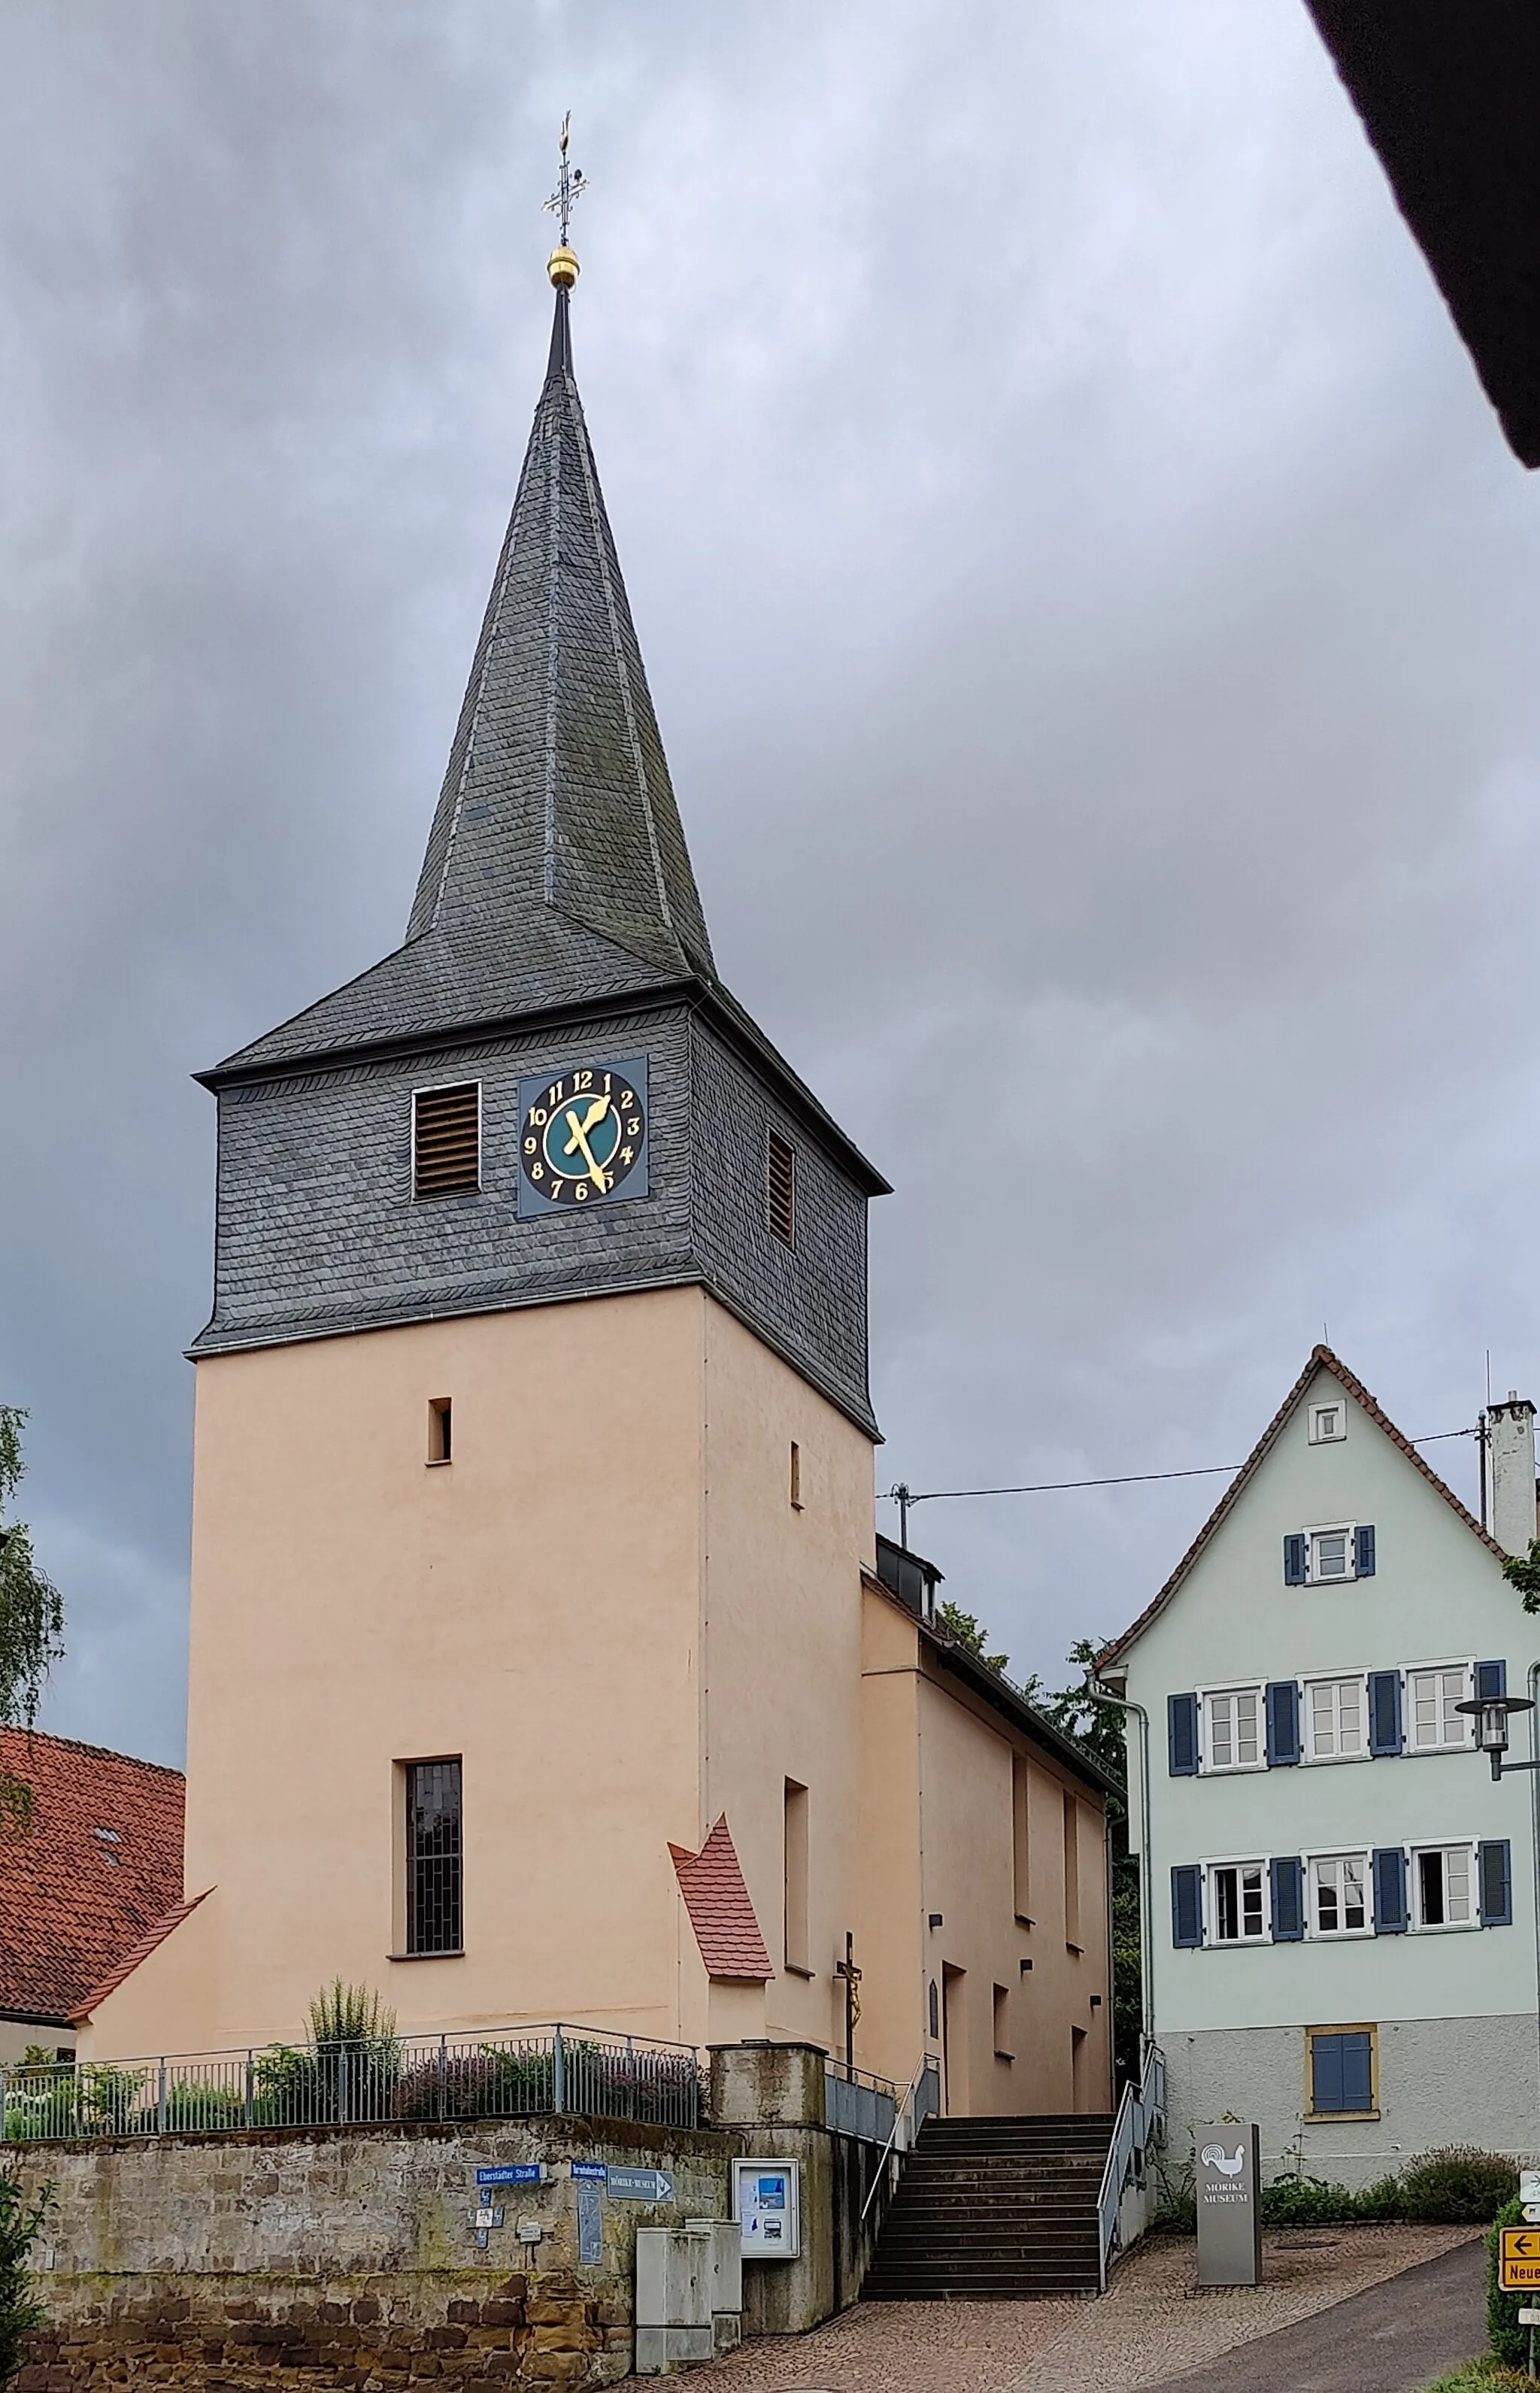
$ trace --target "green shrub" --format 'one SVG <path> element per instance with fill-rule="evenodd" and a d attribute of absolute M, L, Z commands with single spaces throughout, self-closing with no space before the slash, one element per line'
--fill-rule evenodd
<path fill-rule="evenodd" d="M 1402 2216 L 1421 2223 L 1488 2225 L 1518 2191 L 1517 2168 L 1504 2157 L 1469 2147 L 1453 2146 L 1432 2151 L 1413 2161 L 1401 2176 Z"/>
<path fill-rule="evenodd" d="M 0 2386 L 7 2384 L 18 2369 L 25 2338 L 46 2323 L 46 2314 L 33 2294 L 29 2263 L 31 2250 L 54 2203 L 51 2190 L 46 2188 L 29 2209 L 15 2179 L 0 2174 Z"/>
<path fill-rule="evenodd" d="M 1303 2175 L 1281 2177 L 1262 2189 L 1259 2203 L 1263 2226 L 1301 2227 L 1345 2223 L 1359 2215 L 1354 2196 L 1343 2186 Z"/>
<path fill-rule="evenodd" d="M 1518 2313 L 1528 2298 L 1522 2295 L 1502 2293 L 1498 2283 L 1498 2256 L 1501 2227 L 1522 2224 L 1522 2205 L 1514 2198 L 1498 2209 L 1486 2243 L 1489 2256 L 1487 2314 L 1489 2340 L 1494 2357 L 1513 2369 L 1522 2369 L 1527 2363 L 1530 2332 L 1518 2323 Z"/>
<path fill-rule="evenodd" d="M 1391 2222 L 1404 2218 L 1404 2180 L 1392 2174 L 1363 2189 L 1355 2198 L 1354 2212 L 1357 2218 L 1365 2222 Z"/>

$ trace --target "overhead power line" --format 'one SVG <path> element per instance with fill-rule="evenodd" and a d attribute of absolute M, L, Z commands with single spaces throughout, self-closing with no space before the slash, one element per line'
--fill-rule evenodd
<path fill-rule="evenodd" d="M 1004 1486 L 913 1492 L 901 1483 L 885 1493 L 886 1499 L 898 1501 L 904 1517 L 911 1507 L 926 1501 L 995 1497 L 1179 1480 L 1199 1476 L 1233 1475 L 1243 1464 L 1194 1467 L 1181 1470 Z M 1471 1428 L 1434 1433 L 1409 1441 L 1414 1445 L 1480 1435 L 1479 1429 Z M 900 1541 L 907 1544 L 907 1531 Z"/>

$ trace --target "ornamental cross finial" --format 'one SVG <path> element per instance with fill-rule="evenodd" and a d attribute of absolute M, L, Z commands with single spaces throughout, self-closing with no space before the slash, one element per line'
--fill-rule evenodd
<path fill-rule="evenodd" d="M 543 211 L 553 213 L 557 220 L 560 247 L 568 247 L 572 207 L 589 186 L 581 169 L 569 164 L 569 141 L 570 113 L 569 110 L 564 114 L 559 136 L 560 165 L 557 188 L 542 204 Z"/>

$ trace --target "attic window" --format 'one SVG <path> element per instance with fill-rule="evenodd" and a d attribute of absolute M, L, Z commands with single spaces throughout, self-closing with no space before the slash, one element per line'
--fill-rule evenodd
<path fill-rule="evenodd" d="M 795 1215 L 795 1159 L 793 1148 L 772 1131 L 767 1140 L 767 1225 L 774 1236 L 789 1246 L 794 1245 Z"/>
<path fill-rule="evenodd" d="M 1344 1402 L 1338 1401 L 1312 1406 L 1310 1417 L 1310 1444 L 1319 1444 L 1342 1441 L 1346 1434 L 1346 1410 Z"/>
<path fill-rule="evenodd" d="M 477 1082 L 415 1092 L 413 1097 L 412 1137 L 413 1195 L 417 1198 L 479 1188 L 480 1181 L 480 1087 Z"/>

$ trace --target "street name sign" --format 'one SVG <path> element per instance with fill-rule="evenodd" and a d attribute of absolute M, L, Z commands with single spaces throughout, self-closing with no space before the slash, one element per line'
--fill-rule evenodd
<path fill-rule="evenodd" d="M 1540 2289 L 1540 2229 L 1510 2226 L 1500 2229 L 1499 2280 L 1500 2290 L 1510 2293 Z"/>
<path fill-rule="evenodd" d="M 607 2164 L 602 2162 L 575 2160 L 570 2163 L 570 2175 L 576 2180 L 595 2180 L 603 2183 L 608 2176 Z"/>
<path fill-rule="evenodd" d="M 475 2174 L 477 2186 L 532 2183 L 541 2183 L 543 2177 L 545 2164 L 536 2162 L 479 2167 Z"/>

